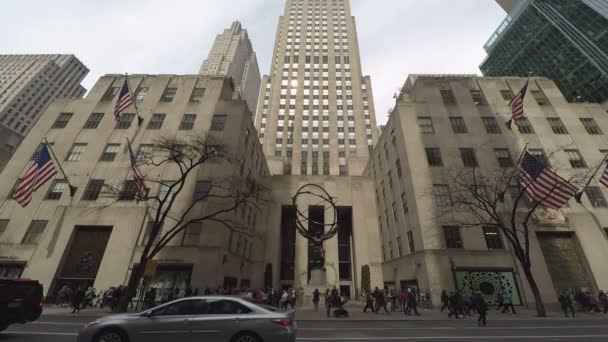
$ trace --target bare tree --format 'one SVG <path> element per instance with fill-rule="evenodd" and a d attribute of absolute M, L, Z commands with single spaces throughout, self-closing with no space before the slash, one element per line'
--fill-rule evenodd
<path fill-rule="evenodd" d="M 520 264 L 534 297 L 538 317 L 546 316 L 544 304 L 537 284 L 532 271 L 532 262 L 530 252 L 530 237 L 532 233 L 532 218 L 541 211 L 552 210 L 541 205 L 545 199 L 557 189 L 555 187 L 549 191 L 544 199 L 537 201 L 531 201 L 526 195 L 526 191 L 530 184 L 525 187 L 521 187 L 518 181 L 518 167 L 490 169 L 465 168 L 449 171 L 450 195 L 453 207 L 445 207 L 440 214 L 440 219 L 453 222 L 464 228 L 471 227 L 494 227 L 501 232 L 508 242 L 514 255 Z M 507 191 L 511 192 L 512 201 L 505 201 L 505 195 Z M 573 183 L 579 183 L 580 175 L 569 180 Z"/>
<path fill-rule="evenodd" d="M 130 274 L 125 295 L 121 298 L 117 311 L 126 311 L 128 304 L 135 295 L 137 287 L 143 276 L 146 265 L 174 239 L 196 225 L 200 229 L 204 223 L 214 222 L 228 229 L 247 235 L 251 235 L 247 228 L 230 214 L 243 207 L 258 208 L 264 200 L 267 189 L 252 178 L 243 176 L 242 163 L 240 175 L 233 175 L 237 162 L 225 145 L 216 143 L 210 136 L 199 135 L 186 138 L 160 138 L 151 152 L 143 157 L 137 157 L 145 167 L 142 171 L 149 174 L 158 174 L 160 169 L 167 167 L 176 170 L 176 179 L 171 182 L 165 182 L 157 178 L 143 176 L 147 186 L 157 183 L 160 190 L 154 195 L 150 195 L 147 187 L 145 195 L 137 194 L 133 186 L 129 189 L 106 186 L 103 195 L 119 199 L 133 199 L 147 202 L 148 207 L 150 230 L 144 237 L 143 248 L 138 264 L 134 265 Z M 205 178 L 204 186 L 196 189 L 193 195 L 189 193 L 201 169 L 212 163 L 221 163 L 227 174 Z"/>

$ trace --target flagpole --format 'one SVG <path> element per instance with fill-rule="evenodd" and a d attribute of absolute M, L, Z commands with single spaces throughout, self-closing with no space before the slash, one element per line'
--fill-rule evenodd
<path fill-rule="evenodd" d="M 58 167 L 62 173 L 69 187 L 70 195 L 70 197 L 74 197 L 75 193 L 76 193 L 77 187 L 73 186 L 69 181 L 68 177 L 63 168 L 59 160 L 56 156 L 53 150 L 46 137 L 43 138 L 45 144 L 48 148 L 51 154 L 57 163 Z"/>
<path fill-rule="evenodd" d="M 523 157 L 527 150 L 527 146 L 528 144 L 527 142 L 524 146 L 523 150 L 520 155 L 515 164 L 513 171 L 509 177 L 509 178 L 506 184 L 507 186 L 508 187 L 513 177 L 517 170 L 516 169 L 517 167 L 520 163 Z M 506 191 L 506 188 L 505 191 L 502 192 L 498 194 L 501 201 L 504 200 L 504 195 Z"/>
<path fill-rule="evenodd" d="M 128 73 L 125 73 L 125 81 L 127 84 L 127 88 L 131 96 L 133 105 L 135 109 L 138 121 L 138 126 L 141 126 L 143 122 L 143 117 L 140 116 L 139 110 L 136 103 L 135 93 L 131 91 L 128 81 Z"/>
<path fill-rule="evenodd" d="M 577 203 L 581 203 L 581 201 L 582 195 L 585 189 L 591 182 L 595 177 L 600 168 L 603 166 L 605 161 L 607 160 L 608 154 L 605 154 L 604 158 L 602 160 L 589 179 L 586 183 L 582 188 L 582 190 L 574 195 L 575 199 L 576 199 Z"/>

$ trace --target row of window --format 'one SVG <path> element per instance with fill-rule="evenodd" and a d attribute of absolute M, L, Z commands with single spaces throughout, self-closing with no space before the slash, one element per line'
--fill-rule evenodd
<path fill-rule="evenodd" d="M 602 135 L 603 133 L 596 121 L 592 118 L 578 118 L 589 135 Z M 418 128 L 420 133 L 426 133 L 430 134 L 435 133 L 433 122 L 431 117 L 425 116 L 420 116 L 417 118 Z M 495 117 L 481 117 L 482 122 L 488 134 L 501 134 L 501 129 Z M 453 132 L 457 134 L 464 134 L 469 133 L 463 117 L 453 117 L 452 115 L 449 119 Z M 552 130 L 556 134 L 568 134 L 568 131 L 560 117 L 548 117 L 547 120 Z M 516 123 L 520 132 L 524 134 L 535 134 L 534 129 L 526 117 Z"/>
<path fill-rule="evenodd" d="M 440 93 L 443 103 L 447 105 L 453 105 L 457 104 L 456 97 L 451 89 L 441 89 Z M 474 103 L 480 105 L 486 105 L 487 101 L 481 90 L 473 89 L 469 89 L 469 93 Z M 548 100 L 540 90 L 530 90 L 529 92 L 540 106 L 550 105 Z M 500 90 L 500 94 L 505 101 L 511 101 L 514 96 L 512 91 L 507 89 L 508 90 Z"/>
<path fill-rule="evenodd" d="M 462 238 L 460 232 L 460 227 L 455 225 L 446 225 L 442 226 L 444 238 L 445 246 L 447 248 L 457 248 L 461 249 L 464 247 Z M 504 247 L 498 228 L 495 226 L 484 226 L 482 228 L 487 248 L 490 249 L 503 249 Z"/>
<path fill-rule="evenodd" d="M 154 130 L 161 129 L 167 115 L 163 113 L 154 113 L 148 122 L 147 129 Z M 123 113 L 118 121 L 116 122 L 115 129 L 125 129 L 130 128 L 135 117 L 135 113 Z M 96 129 L 99 125 L 104 116 L 104 113 L 91 113 L 89 117 L 83 126 L 83 129 Z M 192 130 L 197 116 L 196 114 L 183 114 L 178 130 Z M 66 127 L 73 116 L 73 113 L 60 113 L 58 117 L 51 127 L 53 129 L 62 129 Z M 226 115 L 217 114 L 213 116 L 210 130 L 215 131 L 222 131 L 224 128 L 226 120 Z"/>

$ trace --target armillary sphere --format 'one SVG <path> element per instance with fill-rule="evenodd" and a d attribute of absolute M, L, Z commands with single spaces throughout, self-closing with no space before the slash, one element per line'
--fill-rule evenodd
<path fill-rule="evenodd" d="M 327 191 L 322 187 L 318 185 L 309 183 L 302 186 L 292 198 L 293 204 L 296 210 L 296 227 L 299 233 L 306 238 L 313 241 L 314 244 L 320 245 L 324 241 L 329 239 L 336 235 L 338 231 L 337 218 L 337 208 L 333 197 L 329 195 Z M 333 220 L 331 223 L 319 222 L 310 219 L 308 216 L 301 212 L 297 205 L 298 198 L 306 197 L 305 196 L 317 197 L 319 200 L 317 204 L 333 211 Z M 314 234 L 309 231 L 307 227 L 309 222 L 324 227 L 322 234 Z"/>

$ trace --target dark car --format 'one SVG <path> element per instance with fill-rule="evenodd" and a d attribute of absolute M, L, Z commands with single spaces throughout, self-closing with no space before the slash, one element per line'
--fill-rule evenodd
<path fill-rule="evenodd" d="M 43 293 L 43 287 L 38 281 L 27 279 L 10 279 L 0 278 L 0 331 L 5 330 L 10 324 L 31 322 L 39 318 L 42 312 L 44 300 Z"/>

